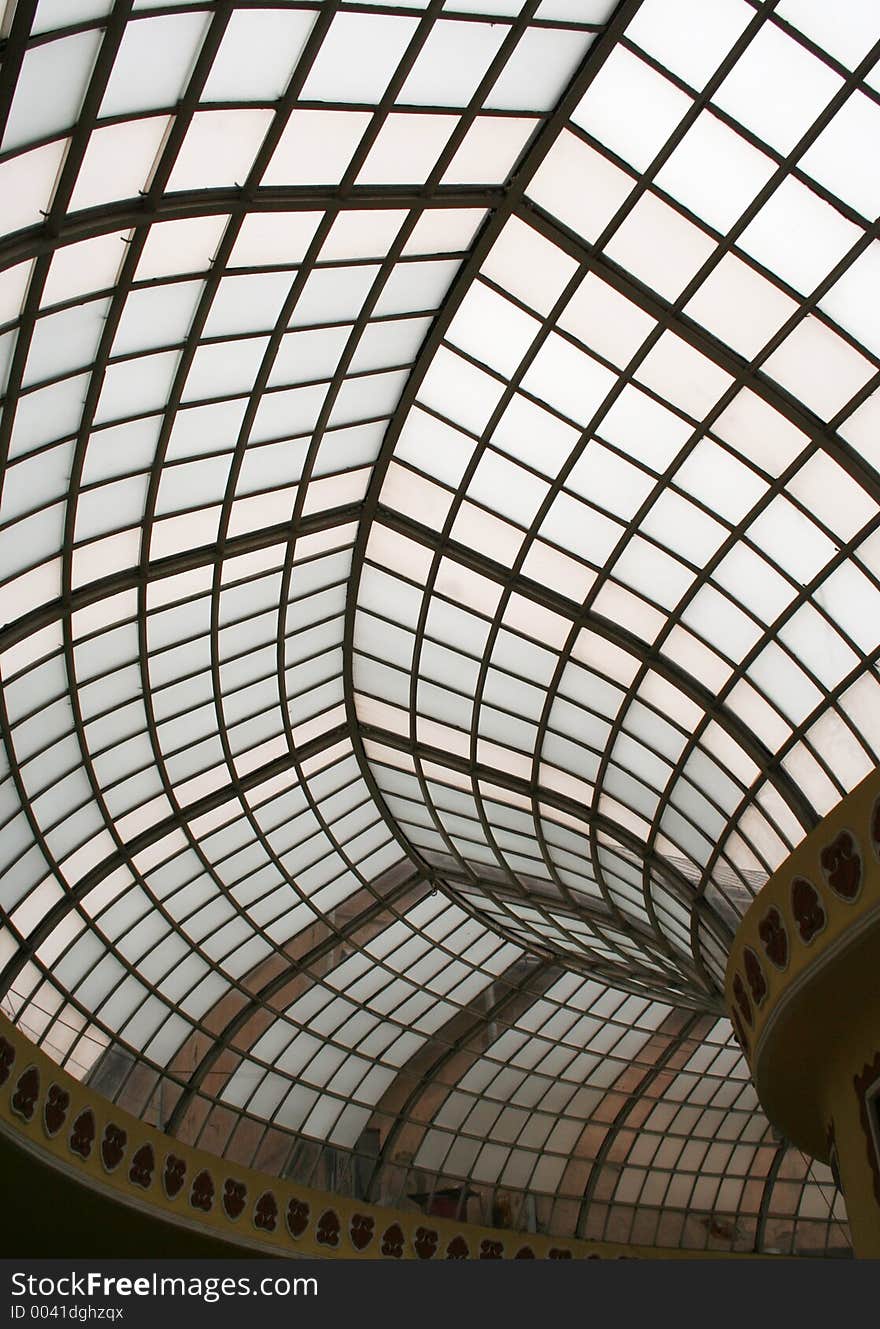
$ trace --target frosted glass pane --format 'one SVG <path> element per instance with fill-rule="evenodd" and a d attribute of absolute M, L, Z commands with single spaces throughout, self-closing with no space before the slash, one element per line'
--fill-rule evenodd
<path fill-rule="evenodd" d="M 839 0 L 832 9 L 822 0 L 781 0 L 776 12 L 849 67 L 854 68 L 880 38 L 880 14 L 871 6 L 862 5 L 861 0 Z"/>
<path fill-rule="evenodd" d="M 33 34 L 51 31 L 94 18 L 99 18 L 109 13 L 113 6 L 113 0 L 38 0 L 35 17 L 31 29 Z"/>
<path fill-rule="evenodd" d="M 411 364 L 415 359 L 431 324 L 430 318 L 418 319 L 403 319 L 390 322 L 372 323 L 365 330 L 359 342 L 351 364 L 352 372 L 386 365 Z"/>
<path fill-rule="evenodd" d="M 335 16 L 300 95 L 305 100 L 376 104 L 380 100 L 417 26 L 417 20 L 403 17 L 352 13 L 342 13 Z"/>
<path fill-rule="evenodd" d="M 44 307 L 92 291 L 108 287 L 114 284 L 125 253 L 122 231 L 69 245 L 55 252 L 43 290 L 42 303 Z"/>
<path fill-rule="evenodd" d="M 555 105 L 593 41 L 593 34 L 531 27 L 521 38 L 485 101 L 488 108 L 545 111 Z"/>
<path fill-rule="evenodd" d="M 749 390 L 743 388 L 714 423 L 714 434 L 729 443 L 743 456 L 752 461 L 769 475 L 778 476 L 807 445 L 807 437 L 765 401 Z"/>
<path fill-rule="evenodd" d="M 816 318 L 808 315 L 790 334 L 764 364 L 765 371 L 782 384 L 824 420 L 828 420 L 839 411 L 875 372 L 874 366 Z"/>
<path fill-rule="evenodd" d="M 531 524 L 550 487 L 531 476 L 523 469 L 490 451 L 483 454 L 468 488 L 469 497 L 527 527 Z"/>
<path fill-rule="evenodd" d="M 131 292 L 126 300 L 111 350 L 114 356 L 181 342 L 186 336 L 203 289 L 202 282 L 183 282 L 165 286 Z"/>
<path fill-rule="evenodd" d="M 655 486 L 654 478 L 593 439 L 570 472 L 567 485 L 581 496 L 621 519 L 630 520 Z"/>
<path fill-rule="evenodd" d="M 269 386 L 332 378 L 351 333 L 351 326 L 331 328 L 288 333 L 281 340 L 269 380 Z"/>
<path fill-rule="evenodd" d="M 136 272 L 136 279 L 142 280 L 186 272 L 197 272 L 207 269 L 221 239 L 228 218 L 222 215 L 201 217 L 155 223 L 150 228 Z"/>
<path fill-rule="evenodd" d="M 301 292 L 291 319 L 291 326 L 348 321 L 353 321 L 359 313 L 376 277 L 378 269 L 372 265 L 322 269 L 312 273 Z"/>
<path fill-rule="evenodd" d="M 260 274 L 235 275 L 224 277 L 219 284 L 202 334 L 207 337 L 254 331 L 270 330 L 275 324 L 292 282 L 292 274 L 271 272 Z"/>
<path fill-rule="evenodd" d="M 702 0 L 645 0 L 627 28 L 627 36 L 660 61 L 666 68 L 680 76 L 697 89 L 701 89 L 754 16 L 754 11 L 742 0 L 717 0 L 709 6 Z"/>
<path fill-rule="evenodd" d="M 67 148 L 67 141 L 49 144 L 0 163 L 0 194 L 4 201 L 0 225 L 4 234 L 9 234 L 21 228 L 40 223 L 49 209 L 59 170 Z"/>
<path fill-rule="evenodd" d="M 400 209 L 365 208 L 359 211 L 340 212 L 330 229 L 328 236 L 321 247 L 319 262 L 331 262 L 335 259 L 383 258 L 390 249 L 408 214 Z"/>
<path fill-rule="evenodd" d="M 608 256 L 623 266 L 667 299 L 674 300 L 704 264 L 714 247 L 710 237 L 650 192 L 641 198 L 619 227 L 606 248 Z"/>
<path fill-rule="evenodd" d="M 583 343 L 620 368 L 626 365 L 655 326 L 655 322 L 650 316 L 593 274 L 588 273 L 559 318 L 559 325 L 580 339 Z"/>
<path fill-rule="evenodd" d="M 186 380 L 183 396 L 183 400 L 187 401 L 220 396 L 230 393 L 244 393 L 252 389 L 268 343 L 268 338 L 253 338 L 248 340 L 224 342 L 200 346 L 196 352 Z"/>
<path fill-rule="evenodd" d="M 714 97 L 714 102 L 784 155 L 790 151 L 842 85 L 840 77 L 781 30 L 768 23 L 760 29 Z"/>
<path fill-rule="evenodd" d="M 359 184 L 423 183 L 431 173 L 436 162 L 458 122 L 454 116 L 392 113 L 385 121 L 371 149 L 357 178 Z"/>
<path fill-rule="evenodd" d="M 420 400 L 474 432 L 480 432 L 485 426 L 502 392 L 502 385 L 452 352 L 442 348 L 434 358 L 419 392 Z"/>
<path fill-rule="evenodd" d="M 573 121 L 639 170 L 647 167 L 692 104 L 691 98 L 633 54 L 621 47 L 615 47 L 571 117 Z"/>
<path fill-rule="evenodd" d="M 112 365 L 107 369 L 95 417 L 96 423 L 142 413 L 164 407 L 179 357 L 179 352 L 166 352 Z"/>
<path fill-rule="evenodd" d="M 100 109 L 101 117 L 173 107 L 182 95 L 196 59 L 207 25 L 206 16 L 197 12 L 148 18 L 127 24 Z"/>
<path fill-rule="evenodd" d="M 30 278 L 32 266 L 32 262 L 24 262 L 7 269 L 0 274 L 0 325 L 19 318 Z"/>
<path fill-rule="evenodd" d="M 528 189 L 529 196 L 588 241 L 596 240 L 632 191 L 635 181 L 568 131 L 563 131 L 536 172 Z M 581 181 L 583 186 L 575 191 L 570 188 L 572 178 Z"/>
<path fill-rule="evenodd" d="M 478 24 L 441 19 L 435 22 L 397 98 L 398 103 L 417 105 L 464 107 L 469 103 L 509 30 L 505 24 Z"/>
<path fill-rule="evenodd" d="M 94 356 L 102 332 L 107 310 L 106 301 L 94 301 L 87 304 L 44 316 L 36 324 L 31 342 L 23 383 L 25 387 L 41 380 L 68 372 L 74 368 L 88 364 Z"/>
<path fill-rule="evenodd" d="M 548 313 L 577 268 L 577 262 L 517 219 L 509 221 L 493 246 L 482 268 L 482 273 L 509 291 L 540 314 Z"/>
<path fill-rule="evenodd" d="M 599 431 L 604 437 L 657 472 L 663 472 L 692 432 L 691 426 L 632 385 L 627 385 L 599 424 Z"/>
<path fill-rule="evenodd" d="M 99 34 L 92 32 L 84 32 L 49 42 L 31 49 L 25 54 L 0 149 L 7 151 L 38 139 L 52 135 L 72 125 L 77 117 L 99 45 Z"/>
<path fill-rule="evenodd" d="M 481 283 L 477 283 L 470 288 L 448 330 L 447 339 L 456 344 L 471 355 L 507 375 L 512 375 L 541 328 L 539 321 L 522 311 Z"/>
<path fill-rule="evenodd" d="M 166 187 L 169 191 L 219 186 L 243 185 L 248 177 L 255 156 L 272 119 L 271 112 L 252 110 L 198 112 L 194 115 Z"/>
<path fill-rule="evenodd" d="M 860 230 L 811 191 L 795 180 L 787 179 L 775 192 L 744 232 L 739 243 L 744 250 L 804 294 L 812 290 L 860 237 Z"/>
<path fill-rule="evenodd" d="M 827 312 L 843 328 L 859 340 L 865 347 L 876 355 L 880 352 L 880 335 L 876 314 L 880 297 L 880 245 L 875 240 L 854 262 L 820 302 L 820 308 Z"/>
<path fill-rule="evenodd" d="M 202 93 L 202 101 L 256 100 L 269 101 L 279 98 L 285 90 L 314 23 L 316 11 L 291 11 L 247 8 L 234 10 Z"/>
<path fill-rule="evenodd" d="M 163 117 L 154 117 L 96 129 L 91 135 L 71 198 L 70 210 L 92 207 L 115 199 L 134 197 L 146 189 L 170 121 Z"/>
<path fill-rule="evenodd" d="M 486 183 L 492 184 L 504 182 L 511 173 L 537 125 L 537 121 L 519 118 L 479 116 L 471 126 L 442 178 L 444 184 Z"/>
<path fill-rule="evenodd" d="M 845 103 L 800 161 L 803 169 L 840 198 L 854 207 L 867 218 L 874 219 L 880 211 L 880 167 L 874 149 L 880 135 L 880 107 L 857 90 Z"/>
<path fill-rule="evenodd" d="M 482 209 L 425 209 L 419 218 L 403 250 L 404 255 L 452 252 L 468 249 L 486 214 Z"/>
<path fill-rule="evenodd" d="M 316 210 L 290 213 L 280 212 L 253 213 L 244 218 L 230 256 L 229 266 L 293 265 L 303 260 L 324 214 Z"/>
<path fill-rule="evenodd" d="M 86 377 L 76 377 L 28 394 L 19 400 L 13 423 L 9 456 L 14 457 L 27 452 L 43 443 L 75 432 L 79 425 L 86 386 Z"/>
<path fill-rule="evenodd" d="M 776 168 L 774 163 L 708 112 L 702 112 L 656 177 L 656 185 L 680 201 L 699 217 L 724 234 L 730 228 L 770 178 Z"/>
<path fill-rule="evenodd" d="M 541 347 L 523 378 L 522 385 L 525 390 L 541 398 L 579 424 L 585 425 L 600 405 L 616 380 L 613 373 L 557 335 L 552 333 Z"/>
<path fill-rule="evenodd" d="M 371 118 L 370 113 L 348 111 L 298 110 L 293 112 L 264 174 L 262 183 L 267 185 L 290 184 L 339 184 Z"/>
<path fill-rule="evenodd" d="M 579 431 L 550 414 L 540 406 L 517 393 L 506 407 L 492 436 L 492 444 L 547 475 L 555 475 L 572 451 L 579 438 Z"/>
<path fill-rule="evenodd" d="M 767 279 L 732 254 L 727 254 L 712 271 L 686 306 L 685 312 L 751 361 L 773 335 L 797 310 L 798 304 Z"/>

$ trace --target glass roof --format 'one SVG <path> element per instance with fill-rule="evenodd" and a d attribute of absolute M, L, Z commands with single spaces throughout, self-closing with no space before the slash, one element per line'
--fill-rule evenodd
<path fill-rule="evenodd" d="M 412 0 L 408 3 L 6 0 L 0 31 L 0 597 L 0 992 L 5 1009 L 60 1062 L 142 1116 L 230 1158 L 388 1204 L 468 1182 L 483 1220 L 610 1240 L 723 1249 L 838 1250 L 849 1240 L 830 1173 L 776 1139 L 758 1105 L 719 997 L 729 939 L 754 893 L 808 830 L 878 763 L 880 301 L 880 9 L 865 0 L 762 0 Z"/>

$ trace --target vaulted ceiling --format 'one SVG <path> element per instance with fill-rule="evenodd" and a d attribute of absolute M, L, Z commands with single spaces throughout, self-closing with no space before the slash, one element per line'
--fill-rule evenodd
<path fill-rule="evenodd" d="M 728 942 L 754 893 L 797 843 L 878 761 L 880 303 L 880 13 L 869 0 L 627 0 L 410 0 L 405 4 L 14 0 L 6 6 L 0 85 L 0 736 L 0 971 L 3 1007 L 60 1062 L 146 1118 L 233 1159 L 390 1203 L 467 1182 L 483 1217 L 567 1234 L 664 1245 L 831 1250 L 848 1242 L 831 1175 L 775 1138 L 757 1103 L 720 999 Z"/>

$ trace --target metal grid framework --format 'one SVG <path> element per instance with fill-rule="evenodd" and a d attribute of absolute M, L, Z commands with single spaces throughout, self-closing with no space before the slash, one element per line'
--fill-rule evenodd
<path fill-rule="evenodd" d="M 431 1194 L 457 1187 L 481 1220 L 610 1240 L 723 1249 L 846 1250 L 845 1216 L 829 1175 L 773 1137 L 718 998 L 729 936 L 766 874 L 878 761 L 880 306 L 880 12 L 870 0 L 601 0 L 411 0 L 406 4 L 10 0 L 0 68 L 0 595 L 0 818 L 0 988 L 5 1009 L 68 1069 L 167 1130 L 233 1159 L 373 1200 L 432 1208 Z"/>

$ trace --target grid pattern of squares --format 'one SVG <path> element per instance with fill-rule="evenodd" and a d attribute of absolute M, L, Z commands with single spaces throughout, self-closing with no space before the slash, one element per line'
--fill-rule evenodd
<path fill-rule="evenodd" d="M 729 936 L 756 889 L 809 828 L 878 761 L 878 388 L 880 16 L 860 0 L 829 7 L 813 0 L 409 0 L 408 4 L 147 0 L 9 0 L 2 12 L 0 86 L 0 738 L 0 988 L 6 1009 L 62 1063 L 135 1111 L 230 1158 L 394 1204 L 469 1185 L 482 1219 L 600 1238 L 722 1248 L 832 1249 L 847 1242 L 830 1176 L 773 1141 L 717 1001 Z"/>

